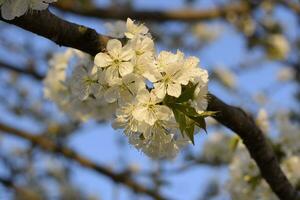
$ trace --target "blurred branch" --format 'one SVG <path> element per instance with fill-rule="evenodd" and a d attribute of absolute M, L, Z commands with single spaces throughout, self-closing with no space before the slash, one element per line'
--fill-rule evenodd
<path fill-rule="evenodd" d="M 59 145 L 48 139 L 19 130 L 4 124 L 0 122 L 0 131 L 4 132 L 8 134 L 20 137 L 27 140 L 33 144 L 48 152 L 57 153 L 78 163 L 85 167 L 93 170 L 110 178 L 117 183 L 121 183 L 127 186 L 137 193 L 142 193 L 150 196 L 156 199 L 166 199 L 153 190 L 147 188 L 137 183 L 133 180 L 125 173 L 118 173 L 114 172 L 110 169 L 95 163 L 82 156 L 81 156 L 74 151 L 66 147 Z"/>
<path fill-rule="evenodd" d="M 30 69 L 23 69 L 12 65 L 4 62 L 0 60 L 0 68 L 6 69 L 12 71 L 17 72 L 15 73 L 20 73 L 25 74 L 31 76 L 36 79 L 38 80 L 42 80 L 43 78 L 43 76 L 39 74 L 35 71 L 29 68 Z"/>
<path fill-rule="evenodd" d="M 0 177 L 0 183 L 4 186 L 8 188 L 15 188 L 15 187 L 11 179 Z"/>
<path fill-rule="evenodd" d="M 251 9 L 246 3 L 230 4 L 226 6 L 204 10 L 197 10 L 187 9 L 166 11 L 148 10 L 136 10 L 113 7 L 109 8 L 96 8 L 95 6 L 81 7 L 77 7 L 72 3 L 57 2 L 54 6 L 60 10 L 84 16 L 94 17 L 104 19 L 117 19 L 126 20 L 128 17 L 136 20 L 140 20 L 159 21 L 157 22 L 174 20 L 179 21 L 196 21 L 212 19 L 223 17 L 225 17 L 229 14 L 239 14 L 247 12 Z"/>
<path fill-rule="evenodd" d="M 300 196 L 290 183 L 281 169 L 271 146 L 266 140 L 262 132 L 256 125 L 253 119 L 241 109 L 226 104 L 213 95 L 210 95 L 209 101 L 208 110 L 213 111 L 217 111 L 218 113 L 214 118 L 224 125 L 232 130 L 241 137 L 248 150 L 260 169 L 262 175 L 276 194 L 281 200 L 299 200 Z M 41 12 L 33 12 L 12 21 L 6 21 L 9 23 L 14 24 L 22 28 L 40 35 L 49 39 L 61 45 L 64 45 L 78 49 L 94 55 L 104 49 L 108 37 L 97 34 L 95 30 L 74 24 L 61 19 L 52 14 L 48 11 L 43 11 Z M 28 138 L 42 147 L 47 150 L 54 148 L 55 152 L 62 153 L 66 156 L 74 159 L 73 152 L 68 149 L 61 148 L 52 143 L 44 143 L 48 141 L 37 140 L 38 137 L 29 135 L 30 137 Z M 114 177 L 113 180 L 128 184 L 127 180 L 122 176 L 117 175 L 117 176 L 105 168 L 100 167 L 99 171 L 109 176 Z M 79 159 L 78 162 L 86 166 L 95 167 L 94 164 L 89 161 Z M 141 189 L 143 191 L 148 194 L 154 195 L 152 191 Z M 28 135 L 20 134 L 23 132 L 17 131 L 16 133 L 26 138 Z M 15 131 L 15 129 L 7 129 L 8 132 Z M 75 159 L 78 159 L 78 155 L 75 154 Z M 139 187 L 135 185 L 134 187 Z"/>

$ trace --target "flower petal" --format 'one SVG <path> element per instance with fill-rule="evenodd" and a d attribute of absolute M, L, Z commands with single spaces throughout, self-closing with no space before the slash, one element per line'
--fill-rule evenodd
<path fill-rule="evenodd" d="M 147 108 L 143 106 L 139 106 L 133 110 L 132 114 L 135 119 L 139 121 L 143 121 L 145 118 L 145 113 L 147 112 Z"/>
<path fill-rule="evenodd" d="M 118 93 L 118 87 L 111 87 L 106 91 L 105 92 L 104 96 L 106 101 L 106 102 L 111 103 L 115 102 L 117 99 L 119 94 Z"/>
<path fill-rule="evenodd" d="M 156 105 L 155 109 L 157 116 L 159 120 L 168 120 L 172 114 L 172 111 L 167 106 L 161 105 Z"/>
<path fill-rule="evenodd" d="M 133 72 L 133 67 L 132 63 L 128 62 L 122 62 L 121 64 L 120 62 L 119 68 L 119 72 L 122 77 Z"/>
<path fill-rule="evenodd" d="M 29 7 L 29 2 L 24 0 L 16 0 L 12 1 L 7 1 L 2 5 L 1 10 L 2 17 L 5 19 L 10 20 L 14 19 L 15 17 L 19 17 L 25 14 Z"/>
<path fill-rule="evenodd" d="M 166 86 L 163 82 L 159 82 L 154 84 L 154 89 L 153 91 L 156 96 L 161 99 L 163 99 L 165 97 L 166 93 Z"/>
<path fill-rule="evenodd" d="M 105 76 L 106 82 L 110 85 L 116 85 L 114 84 L 118 81 L 116 80 L 120 80 L 118 68 L 116 67 L 109 67 L 105 72 Z"/>
<path fill-rule="evenodd" d="M 130 48 L 132 47 L 126 46 L 124 47 L 123 47 L 122 51 L 119 56 L 119 59 L 123 61 L 128 61 L 133 58 L 134 54 L 134 51 Z"/>
<path fill-rule="evenodd" d="M 181 92 L 181 85 L 179 84 L 169 83 L 171 84 L 168 84 L 167 90 L 167 94 L 171 96 L 178 97 L 180 96 Z"/>
<path fill-rule="evenodd" d="M 106 67 L 112 64 L 113 61 L 109 55 L 105 53 L 98 53 L 95 57 L 94 61 L 95 65 L 99 66 L 100 67 Z"/>
<path fill-rule="evenodd" d="M 118 58 L 122 50 L 122 45 L 120 41 L 116 39 L 112 39 L 108 41 L 107 46 L 106 48 L 109 54 L 114 58 Z"/>
<path fill-rule="evenodd" d="M 142 89 L 140 90 L 139 90 L 137 95 L 136 97 L 138 101 L 138 102 L 142 103 L 146 103 L 150 101 L 150 95 L 147 89 Z"/>

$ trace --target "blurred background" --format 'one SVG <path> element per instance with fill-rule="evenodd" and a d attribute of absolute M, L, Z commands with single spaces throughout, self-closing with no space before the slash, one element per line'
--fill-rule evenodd
<path fill-rule="evenodd" d="M 51 151 L 45 151 L 30 142 L 30 138 L 17 137 L 10 133 L 17 129 L 31 135 L 38 135 L 58 145 L 72 149 L 80 155 L 99 165 L 106 167 L 117 173 L 124 173 L 145 187 L 152 188 L 169 199 L 225 200 L 230 199 L 256 199 L 277 199 L 264 193 L 269 190 L 260 177 L 255 166 L 246 168 L 238 167 L 243 163 L 251 162 L 249 156 L 244 152 L 238 139 L 232 132 L 216 123 L 212 118 L 207 119 L 208 128 L 207 134 L 203 131 L 196 135 L 195 143 L 182 150 L 176 159 L 153 161 L 130 145 L 121 131 L 112 130 L 110 122 L 89 121 L 82 123 L 73 120 L 57 108 L 54 103 L 43 98 L 43 79 L 47 72 L 49 59 L 57 52 L 63 52 L 66 48 L 57 46 L 53 42 L 0 21 L 0 187 L 0 200 L 19 199 L 61 199 L 65 200 L 108 199 L 117 200 L 152 199 L 146 195 L 138 194 L 123 184 L 115 183 L 111 178 Z M 180 13 L 182 17 L 174 18 L 168 16 L 146 15 L 137 20 L 148 26 L 157 46 L 157 51 L 166 50 L 174 52 L 179 49 L 186 54 L 199 57 L 201 66 L 209 71 L 210 78 L 209 91 L 230 104 L 242 107 L 255 117 L 257 123 L 273 143 L 277 154 L 282 162 L 291 157 L 295 158 L 290 167 L 300 166 L 300 132 L 299 128 L 300 72 L 299 50 L 300 46 L 300 6 L 299 1 L 288 0 L 275 1 L 219 0 L 174 0 L 170 1 L 148 0 L 60 0 L 49 7 L 50 11 L 67 20 L 96 29 L 99 33 L 108 34 L 110 25 L 127 18 L 130 14 L 137 12 L 153 13 L 158 11 Z M 300 189 L 300 178 L 299 171 L 287 168 L 288 177 L 294 177 L 293 183 Z M 202 17 L 190 19 L 192 11 L 198 13 L 204 13 Z M 247 155 L 248 161 L 242 161 L 242 155 Z"/>

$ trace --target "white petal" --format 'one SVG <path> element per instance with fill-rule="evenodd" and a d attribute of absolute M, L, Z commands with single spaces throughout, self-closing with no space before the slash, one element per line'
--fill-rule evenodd
<path fill-rule="evenodd" d="M 98 53 L 95 57 L 94 61 L 95 65 L 99 66 L 100 67 L 106 67 L 112 64 L 113 61 L 109 55 L 105 53 Z"/>
<path fill-rule="evenodd" d="M 147 108 L 142 106 L 139 106 L 135 109 L 134 109 L 132 114 L 135 119 L 139 121 L 143 121 L 145 118 L 145 113 L 147 112 Z"/>
<path fill-rule="evenodd" d="M 122 77 L 133 72 L 133 67 L 132 63 L 128 62 L 122 62 L 121 64 L 120 62 L 119 68 L 119 72 Z"/>
<path fill-rule="evenodd" d="M 105 99 L 108 103 L 112 103 L 116 101 L 118 97 L 119 93 L 118 92 L 118 87 L 110 87 L 105 93 L 104 95 Z"/>
<path fill-rule="evenodd" d="M 154 89 L 153 91 L 156 96 L 161 99 L 163 99 L 165 97 L 166 93 L 166 86 L 163 82 L 159 82 L 154 84 Z"/>
<path fill-rule="evenodd" d="M 123 61 L 128 61 L 133 58 L 134 54 L 134 51 L 130 48 L 132 47 L 127 46 L 123 48 L 121 53 L 120 54 L 119 59 Z"/>
<path fill-rule="evenodd" d="M 181 92 L 181 86 L 180 84 L 176 84 L 175 82 L 175 84 L 171 83 L 172 84 L 168 84 L 167 90 L 167 94 L 171 96 L 178 97 L 180 96 Z"/>
<path fill-rule="evenodd" d="M 28 0 L 8 0 L 2 5 L 1 9 L 1 13 L 3 18 L 9 20 L 11 20 L 15 18 L 15 17 L 19 17 L 25 14 L 29 7 L 29 3 Z"/>
<path fill-rule="evenodd" d="M 36 10 L 44 10 L 48 7 L 48 3 L 46 1 L 36 0 L 30 0 L 31 3 L 30 8 Z"/>
<path fill-rule="evenodd" d="M 157 105 L 156 107 L 156 111 L 158 119 L 161 120 L 167 120 L 171 117 L 172 111 L 166 106 L 161 105 Z"/>
<path fill-rule="evenodd" d="M 120 41 L 116 39 L 112 39 L 108 41 L 107 46 L 108 47 L 106 47 L 109 54 L 114 58 L 118 58 L 120 54 L 122 49 L 122 45 Z"/>
<path fill-rule="evenodd" d="M 151 110 L 148 109 L 145 113 L 144 111 L 145 119 L 144 121 L 146 121 L 144 122 L 152 126 L 152 125 L 156 124 L 155 123 L 158 119 L 156 115 L 156 113 Z"/>
<path fill-rule="evenodd" d="M 142 103 L 146 103 L 150 101 L 150 95 L 147 89 L 141 89 L 143 90 L 139 90 L 136 98 L 137 98 L 138 101 Z"/>
<path fill-rule="evenodd" d="M 110 85 L 114 85 L 116 81 L 116 80 L 120 80 L 119 73 L 119 71 L 117 67 L 109 67 L 105 72 L 105 76 L 106 82 Z"/>

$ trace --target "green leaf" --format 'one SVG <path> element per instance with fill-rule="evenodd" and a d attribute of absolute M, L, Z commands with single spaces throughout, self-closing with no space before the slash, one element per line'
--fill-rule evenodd
<path fill-rule="evenodd" d="M 201 116 L 197 117 L 193 117 L 193 119 L 196 123 L 197 126 L 201 128 L 207 133 L 206 124 L 204 117 L 199 117 Z"/>
<path fill-rule="evenodd" d="M 219 112 L 215 111 L 205 111 L 200 114 L 199 115 L 205 118 L 208 117 L 214 116 Z"/>
<path fill-rule="evenodd" d="M 238 137 L 232 137 L 230 140 L 229 145 L 230 149 L 234 152 L 236 149 L 240 140 L 240 138 Z"/>
<path fill-rule="evenodd" d="M 175 107 L 182 112 L 188 116 L 192 116 L 195 117 L 199 116 L 199 115 L 193 107 L 190 106 L 192 105 L 186 104 L 176 104 Z"/>
<path fill-rule="evenodd" d="M 193 85 L 189 87 L 189 86 L 185 88 L 181 95 L 177 98 L 176 102 L 181 103 L 185 102 L 191 99 L 193 99 L 194 95 L 194 92 L 198 84 L 198 83 L 194 85 Z"/>
<path fill-rule="evenodd" d="M 197 126 L 201 128 L 207 132 L 206 127 L 205 119 L 204 119 L 206 115 L 211 113 L 207 112 L 207 114 L 201 114 L 197 113 L 195 109 L 188 104 L 176 104 L 176 106 L 173 106 L 173 110 L 177 110 L 174 112 L 178 112 L 186 116 L 190 119 L 191 119 L 195 122 Z M 175 116 L 175 113 L 174 114 Z M 175 117 L 176 119 L 176 116 Z"/>
<path fill-rule="evenodd" d="M 191 120 L 186 120 L 188 121 L 188 125 L 186 127 L 185 132 L 186 134 L 189 138 L 193 144 L 193 145 L 195 144 L 194 141 L 194 136 L 195 126 L 195 122 Z"/>
<path fill-rule="evenodd" d="M 186 119 L 185 115 L 177 110 L 178 109 L 173 108 L 172 110 L 174 114 L 176 122 L 179 124 L 179 128 L 183 137 L 184 137 L 184 132 L 186 128 Z"/>

